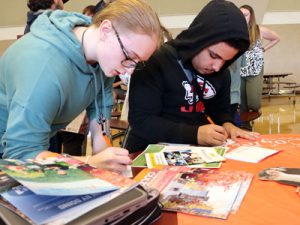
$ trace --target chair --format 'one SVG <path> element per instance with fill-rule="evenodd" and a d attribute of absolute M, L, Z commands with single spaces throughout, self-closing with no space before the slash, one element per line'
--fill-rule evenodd
<path fill-rule="evenodd" d="M 253 126 L 254 122 L 253 121 L 261 116 L 262 113 L 258 111 L 253 111 L 249 112 L 244 112 L 240 114 L 241 124 L 242 122 L 241 128 L 249 131 L 253 131 Z"/>
<path fill-rule="evenodd" d="M 258 111 L 254 111 L 250 112 L 244 112 L 240 114 L 241 122 L 250 122 L 260 117 L 262 113 Z"/>
<path fill-rule="evenodd" d="M 126 131 L 129 126 L 128 122 L 126 121 L 121 120 L 117 118 L 112 118 L 110 121 L 110 125 L 111 129 L 116 129 L 117 131 L 117 133 L 112 135 L 111 138 L 112 140 L 116 140 L 115 139 L 123 137 L 125 135 Z M 121 146 L 123 142 L 121 138 L 120 143 Z"/>

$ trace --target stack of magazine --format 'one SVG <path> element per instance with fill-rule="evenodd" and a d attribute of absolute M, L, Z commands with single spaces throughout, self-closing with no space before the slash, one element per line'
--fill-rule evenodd
<path fill-rule="evenodd" d="M 162 169 L 160 168 L 145 169 L 140 172 L 135 179 L 147 187 L 156 188 L 161 194 L 160 201 L 163 205 L 164 210 L 174 211 L 202 216 L 213 217 L 222 219 L 226 219 L 230 213 L 235 213 L 238 209 L 250 185 L 253 175 L 247 172 L 241 171 L 195 168 L 191 168 L 183 166 L 167 166 Z"/>
<path fill-rule="evenodd" d="M 2 172 L 1 177 L 2 183 L 6 190 L 2 187 L 1 201 L 1 205 L 16 213 L 31 224 L 45 224 L 52 223 L 65 224 L 104 204 L 122 194 L 136 187 L 138 183 L 132 180 L 115 173 L 91 167 L 71 157 L 61 155 L 49 158 L 42 160 L 31 160 L 27 161 L 11 160 L 0 160 L 0 169 L 10 177 L 6 177 Z"/>

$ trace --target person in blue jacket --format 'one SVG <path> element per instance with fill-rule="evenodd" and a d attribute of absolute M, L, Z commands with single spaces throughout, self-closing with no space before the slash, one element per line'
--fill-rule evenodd
<path fill-rule="evenodd" d="M 126 72 L 130 74 L 137 68 L 143 66 L 143 61 L 147 60 L 158 47 L 161 33 L 159 21 L 155 12 L 143 0 L 119 0 L 111 3 L 95 16 L 91 25 L 91 18 L 79 13 L 72 13 L 59 10 L 45 12 L 37 18 L 31 27 L 31 31 L 8 48 L 0 59 L 0 152 L 4 158 L 22 159 L 41 158 L 48 156 L 49 139 L 59 130 L 63 128 L 86 108 L 89 117 L 92 140 L 93 155 L 89 157 L 79 157 L 77 158 L 97 167 L 118 171 L 122 171 L 130 161 L 127 150 L 108 146 L 103 135 L 103 131 L 108 133 L 108 124 L 103 121 L 109 119 L 113 104 L 112 85 L 115 76 Z"/>

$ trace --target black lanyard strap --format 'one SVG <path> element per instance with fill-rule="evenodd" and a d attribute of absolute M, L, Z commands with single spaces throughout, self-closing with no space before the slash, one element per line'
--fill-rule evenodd
<path fill-rule="evenodd" d="M 196 105 L 196 93 L 200 99 L 198 100 L 203 102 L 204 97 L 204 93 L 206 84 L 206 80 L 204 77 L 203 86 L 202 88 L 201 88 L 197 80 L 197 75 L 193 72 L 190 70 L 186 69 L 183 65 L 181 60 L 178 60 L 178 62 L 185 74 L 189 82 L 193 87 L 194 89 L 193 93 L 193 97 L 194 105 Z M 194 112 L 196 109 L 196 107 L 194 107 Z M 202 112 L 205 113 L 205 111 Z"/>

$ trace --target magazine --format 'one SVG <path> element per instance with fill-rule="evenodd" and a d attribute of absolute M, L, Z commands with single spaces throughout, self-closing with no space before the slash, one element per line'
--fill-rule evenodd
<path fill-rule="evenodd" d="M 194 168 L 219 168 L 221 165 L 221 161 L 225 160 L 224 156 L 226 152 L 229 148 L 220 146 L 221 147 L 199 147 L 184 145 L 170 145 L 150 144 L 146 149 L 146 150 L 133 160 L 132 167 L 147 167 L 151 168 L 157 165 L 169 165 L 186 166 Z"/>
<path fill-rule="evenodd" d="M 32 192 L 27 188 L 21 185 L 12 188 L 12 189 L 2 194 L 3 198 L 14 206 L 28 217 L 35 224 L 44 224 L 56 222 L 63 224 L 67 223 L 106 202 L 119 195 L 115 192 L 103 192 L 99 194 L 80 195 L 74 196 L 57 196 L 37 195 Z"/>
<path fill-rule="evenodd" d="M 105 192 L 131 188 L 138 184 L 132 180 L 122 176 L 116 173 L 94 168 L 80 161 L 65 155 L 59 155 L 55 157 L 51 157 L 41 160 L 34 159 L 26 161 L 14 160 L 0 160 L 0 169 L 33 192 L 38 195 L 69 196 L 89 194 Z"/>
<path fill-rule="evenodd" d="M 191 214 L 218 218 L 222 219 L 226 219 L 229 213 L 237 211 L 248 189 L 253 176 L 252 174 L 242 171 L 223 170 L 198 168 L 178 167 L 165 167 L 161 170 L 156 168 L 150 169 L 144 169 L 135 179 L 139 181 L 143 185 L 158 189 L 161 193 L 160 201 L 162 204 L 164 210 L 174 211 Z"/>
<path fill-rule="evenodd" d="M 122 176 L 116 173 L 92 167 L 67 155 L 59 155 L 41 160 L 33 159 L 25 161 L 15 160 L 0 160 L 0 169 L 17 181 L 22 185 L 15 186 L 6 191 L 1 194 L 3 200 L 1 204 L 19 215 L 27 221 L 33 221 L 34 224 L 56 223 L 63 224 L 67 223 L 97 207 L 136 187 L 139 184 L 135 181 Z"/>

